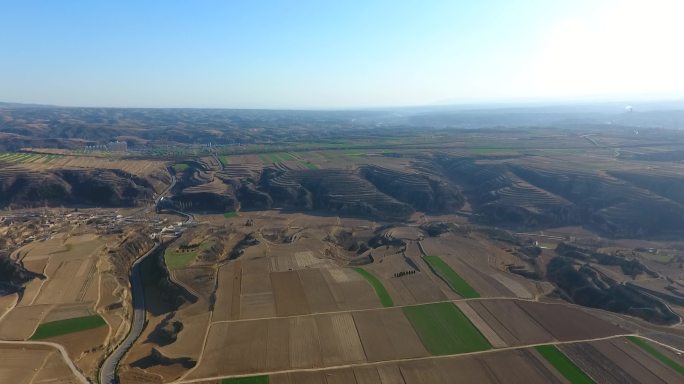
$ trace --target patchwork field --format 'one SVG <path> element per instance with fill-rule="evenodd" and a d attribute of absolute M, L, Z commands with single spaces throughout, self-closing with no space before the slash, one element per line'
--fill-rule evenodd
<path fill-rule="evenodd" d="M 0 337 L 6 340 L 38 340 L 58 343 L 64 346 L 67 352 L 81 370 L 90 373 L 96 370 L 109 334 L 108 324 L 97 312 L 96 306 L 99 300 L 99 272 L 97 266 L 104 242 L 91 234 L 84 234 L 68 237 L 59 236 L 43 242 L 34 242 L 18 250 L 13 256 L 33 272 L 41 274 L 46 278 L 32 280 L 14 307 L 0 319 Z"/>

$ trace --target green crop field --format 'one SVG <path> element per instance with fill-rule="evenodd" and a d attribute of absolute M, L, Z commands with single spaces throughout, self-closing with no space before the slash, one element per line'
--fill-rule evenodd
<path fill-rule="evenodd" d="M 373 287 L 383 306 L 386 307 L 391 307 L 394 305 L 391 297 L 379 279 L 369 272 L 361 268 L 352 268 L 367 280 Z"/>
<path fill-rule="evenodd" d="M 208 249 L 214 244 L 210 241 L 208 242 L 204 242 L 197 247 L 197 248 L 193 250 L 189 250 L 185 252 L 166 250 L 164 254 L 164 260 L 167 267 L 171 270 L 182 268 L 186 267 L 194 261 L 200 251 Z"/>
<path fill-rule="evenodd" d="M 249 377 L 235 378 L 225 379 L 221 380 L 221 384 L 269 384 L 269 376 L 251 376 Z"/>
<path fill-rule="evenodd" d="M 319 169 L 319 167 L 315 164 L 310 161 L 306 161 L 302 163 L 306 168 L 311 169 Z"/>
<path fill-rule="evenodd" d="M 182 163 L 178 163 L 176 164 L 175 164 L 171 167 L 177 172 L 183 172 L 185 171 L 190 167 L 186 164 Z"/>
<path fill-rule="evenodd" d="M 234 212 L 226 212 L 223 214 L 224 218 L 232 218 L 239 217 L 238 213 L 233 211 Z"/>
<path fill-rule="evenodd" d="M 429 352 L 434 355 L 445 355 L 471 352 L 491 349 L 491 345 L 460 310 L 453 303 L 437 303 L 414 306 L 404 307 L 403 311 Z"/>
<path fill-rule="evenodd" d="M 646 341 L 637 337 L 631 336 L 626 337 L 632 342 L 661 362 L 671 368 L 677 372 L 681 375 L 684 375 L 684 367 L 677 362 L 671 359 L 651 345 Z"/>
<path fill-rule="evenodd" d="M 550 363 L 569 381 L 573 384 L 592 384 L 595 382 L 575 365 L 572 361 L 553 345 L 541 345 L 534 348 Z"/>
<path fill-rule="evenodd" d="M 219 161 L 225 166 L 231 163 L 229 156 L 218 156 Z"/>
<path fill-rule="evenodd" d="M 0 161 L 10 162 L 17 163 L 48 163 L 53 160 L 61 156 L 58 155 L 52 155 L 25 153 L 7 152 L 5 153 L 0 153 Z"/>
<path fill-rule="evenodd" d="M 66 334 L 87 330 L 97 328 L 106 325 L 106 322 L 98 315 L 89 316 L 67 319 L 44 323 L 38 326 L 35 332 L 30 339 L 33 340 L 39 340 L 59 336 Z"/>
<path fill-rule="evenodd" d="M 478 292 L 473 288 L 444 261 L 437 256 L 425 256 L 424 259 L 433 269 L 443 277 L 454 291 L 465 298 L 479 298 L 480 296 Z"/>

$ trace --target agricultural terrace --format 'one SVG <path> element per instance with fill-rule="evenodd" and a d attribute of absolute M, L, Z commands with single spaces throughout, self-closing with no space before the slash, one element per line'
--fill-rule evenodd
<path fill-rule="evenodd" d="M 675 371 L 684 376 L 684 366 L 671 359 L 644 340 L 633 336 L 628 336 L 629 340 L 645 351 L 664 364 L 671 368 Z"/>
<path fill-rule="evenodd" d="M 177 164 L 173 164 L 172 167 L 173 168 L 175 172 L 180 173 L 185 172 L 189 167 L 189 165 L 182 163 L 175 163 Z"/>
<path fill-rule="evenodd" d="M 270 164 L 287 161 L 297 160 L 297 158 L 290 153 L 282 152 L 280 153 L 267 153 L 259 155 L 259 157 L 263 164 Z"/>
<path fill-rule="evenodd" d="M 63 157 L 55 154 L 43 154 L 21 153 L 14 153 L 10 152 L 8 153 L 0 153 L 0 162 L 19 163 L 38 163 L 42 164 L 49 163 L 54 160 Z"/>
<path fill-rule="evenodd" d="M 425 256 L 424 259 L 428 264 L 432 268 L 446 281 L 451 288 L 453 290 L 464 298 L 479 298 L 480 294 L 473 288 L 444 261 L 437 256 Z"/>
<path fill-rule="evenodd" d="M 425 346 L 432 355 L 445 355 L 487 350 L 493 347 L 461 311 L 453 303 L 438 303 L 404 307 L 403 311 Z"/>
<path fill-rule="evenodd" d="M 226 165 L 231 164 L 231 162 L 229 156 L 225 156 L 219 156 L 217 157 L 221 163 L 222 165 Z"/>
<path fill-rule="evenodd" d="M 383 285 L 379 279 L 369 272 L 361 268 L 352 268 L 367 280 L 373 287 L 381 302 L 384 307 L 392 307 L 394 304 L 392 299 L 388 292 Z"/>
<path fill-rule="evenodd" d="M 192 245 L 185 247 L 180 246 L 173 250 L 166 250 L 164 254 L 164 260 L 168 268 L 172 270 L 186 267 L 192 263 L 197 257 L 200 252 L 209 249 L 213 245 L 213 241 L 207 241 L 196 245 Z"/>
<path fill-rule="evenodd" d="M 98 315 L 92 315 L 90 316 L 80 317 L 55 321 L 44 323 L 40 325 L 30 339 L 33 340 L 40 340 L 54 337 L 76 332 L 98 328 L 106 325 L 106 322 Z"/>
<path fill-rule="evenodd" d="M 571 384 L 594 384 L 594 381 L 578 368 L 572 361 L 553 345 L 542 345 L 535 348 L 538 352 L 562 374 Z"/>

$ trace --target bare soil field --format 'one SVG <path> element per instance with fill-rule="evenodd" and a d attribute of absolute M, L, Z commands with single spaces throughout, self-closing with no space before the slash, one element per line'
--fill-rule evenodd
<path fill-rule="evenodd" d="M 241 261 L 224 265 L 219 268 L 218 275 L 218 284 L 216 302 L 214 308 L 213 320 L 218 321 L 236 319 L 240 318 L 240 302 L 241 280 Z"/>
<path fill-rule="evenodd" d="M 495 271 L 492 266 L 493 264 L 493 258 L 490 251 L 475 239 L 469 239 L 457 234 L 450 233 L 436 238 L 426 238 L 422 243 L 428 255 L 437 255 L 447 263 L 470 285 L 483 297 L 517 297 L 506 286 L 488 275 Z"/>
<path fill-rule="evenodd" d="M 336 299 L 333 295 L 332 291 L 324 277 L 322 270 L 317 268 L 298 270 L 299 277 L 305 289 L 306 298 L 310 309 L 312 313 L 323 312 L 329 312 L 339 310 Z"/>
<path fill-rule="evenodd" d="M 179 317 L 183 324 L 183 329 L 177 335 L 176 341 L 168 345 L 159 348 L 164 355 L 171 358 L 188 357 L 197 360 L 203 346 L 203 336 L 209 324 L 209 312 L 187 317 Z"/>
<path fill-rule="evenodd" d="M 343 310 L 378 308 L 382 306 L 372 287 L 362 276 L 350 269 L 332 267 L 327 268 L 322 271 L 324 277 L 329 287 L 338 307 Z"/>
<path fill-rule="evenodd" d="M 355 312 L 353 315 L 368 361 L 379 361 L 393 359 L 420 357 L 429 355 L 412 326 L 399 308 L 382 310 Z"/>
<path fill-rule="evenodd" d="M 494 348 L 507 347 L 506 343 L 487 323 L 467 302 L 456 302 L 455 304 Z"/>
<path fill-rule="evenodd" d="M 608 341 L 601 342 L 571 344 L 561 346 L 560 350 L 567 356 L 584 372 L 598 382 L 610 384 L 619 383 L 652 383 L 663 382 L 655 375 L 622 351 L 614 346 Z"/>
<path fill-rule="evenodd" d="M 497 352 L 481 356 L 467 356 L 409 361 L 398 363 L 382 363 L 374 365 L 349 368 L 324 370 L 313 372 L 295 372 L 270 376 L 270 383 L 284 384 L 307 383 L 324 384 L 333 383 L 356 384 L 418 384 L 491 383 L 495 384 L 512 383 L 536 383 L 540 384 L 555 383 L 561 384 L 568 382 L 549 365 L 545 365 L 531 350 L 517 350 L 513 351 Z"/>
<path fill-rule="evenodd" d="M 105 342 L 109 331 L 107 327 L 101 327 L 93 329 L 72 333 L 44 340 L 62 345 L 66 349 L 69 356 L 79 368 L 85 372 L 92 372 L 97 370 L 99 362 L 103 356 Z"/>
<path fill-rule="evenodd" d="M 0 382 L 4 383 L 21 384 L 50 382 L 69 383 L 80 383 L 73 374 L 64 361 L 60 353 L 56 350 L 47 346 L 13 345 L 2 344 L 0 347 Z"/>
<path fill-rule="evenodd" d="M 22 307 L 16 307 L 5 316 L 0 323 L 0 338 L 4 340 L 27 340 L 34 332 L 43 319 L 51 309 L 52 305 L 44 304 L 46 305 L 38 305 Z"/>
<path fill-rule="evenodd" d="M 220 375 L 257 373 L 262 371 L 320 367 L 366 361 L 364 350 L 352 316 L 348 314 L 332 314 L 295 317 L 284 319 L 254 320 L 225 323 L 215 323 L 211 327 L 202 360 L 189 377 L 203 377 Z"/>
<path fill-rule="evenodd" d="M 596 338 L 627 333 L 627 331 L 587 313 L 564 304 L 546 304 L 524 301 L 519 301 L 515 303 L 530 316 L 552 334 L 555 339 L 562 341 Z"/>
<path fill-rule="evenodd" d="M 516 302 L 509 300 L 484 300 L 480 301 L 469 301 L 468 304 L 507 344 L 513 346 L 548 342 L 553 340 L 553 336 L 536 321 L 516 305 Z"/>
<path fill-rule="evenodd" d="M 444 284 L 432 274 L 427 266 L 420 258 L 416 243 L 408 243 L 406 252 L 407 258 L 400 254 L 382 257 L 382 262 L 372 264 L 366 268 L 380 279 L 397 305 L 410 305 L 459 298 L 456 294 L 448 288 L 444 288 Z M 411 274 L 395 277 L 396 273 L 416 270 L 415 274 Z"/>
<path fill-rule="evenodd" d="M 276 308 L 276 312 L 278 316 L 285 316 L 298 315 L 310 313 L 304 288 L 297 272 L 295 271 L 290 271 L 286 272 L 274 272 L 270 274 L 271 283 L 274 292 Z"/>
<path fill-rule="evenodd" d="M 681 376 L 670 368 L 656 359 L 651 355 L 625 338 L 619 338 L 608 342 L 593 342 L 591 344 L 633 378 L 640 382 L 648 382 L 647 378 L 649 379 L 655 376 L 664 383 L 672 383 L 681 380 Z M 673 360 L 682 357 L 676 355 L 669 350 L 665 351 L 662 347 L 660 350 L 664 353 L 668 353 Z M 659 382 L 656 379 L 652 382 Z"/>

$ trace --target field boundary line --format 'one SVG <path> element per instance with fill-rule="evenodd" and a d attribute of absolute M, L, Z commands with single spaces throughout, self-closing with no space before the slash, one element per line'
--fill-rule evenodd
<path fill-rule="evenodd" d="M 50 342 L 32 341 L 10 341 L 0 340 L 0 344 L 39 345 L 48 346 L 57 349 L 66 363 L 69 368 L 79 381 L 85 384 L 88 384 L 89 382 L 86 378 L 76 367 L 73 362 L 69 357 L 65 349 L 62 345 L 55 343 Z"/>
<path fill-rule="evenodd" d="M 532 348 L 544 345 L 560 345 L 581 343 L 599 341 L 610 340 L 629 336 L 640 337 L 639 335 L 632 333 L 628 333 L 595 338 L 566 341 L 559 341 L 539 343 L 501 348 L 455 354 L 443 355 L 433 355 L 424 357 L 395 359 L 371 362 L 337 365 L 328 367 L 312 368 L 293 369 L 274 371 L 257 372 L 245 374 L 240 374 L 208 377 L 193 379 L 181 379 L 171 382 L 175 384 L 184 384 L 199 383 L 207 381 L 235 378 L 241 378 L 259 375 L 272 375 L 299 372 L 314 372 L 341 369 L 359 367 L 373 366 L 390 363 L 398 363 L 414 361 L 422 361 L 434 359 L 441 359 L 457 357 L 463 357 L 508 351 Z"/>
<path fill-rule="evenodd" d="M 399 308 L 418 306 L 423 305 L 445 303 L 453 303 L 473 301 L 502 300 L 511 300 L 532 302 L 549 305 L 565 305 L 576 306 L 570 303 L 559 303 L 536 301 L 538 300 L 513 297 L 480 297 L 478 298 L 464 298 L 448 300 L 444 300 L 429 302 L 423 302 L 411 304 L 395 305 L 392 307 L 384 307 L 366 308 L 320 312 L 306 314 L 282 316 L 275 316 L 243 319 L 221 320 L 215 321 L 211 324 L 230 323 L 262 320 L 283 319 L 313 316 L 330 314 L 353 313 L 380 310 L 389 310 Z"/>

